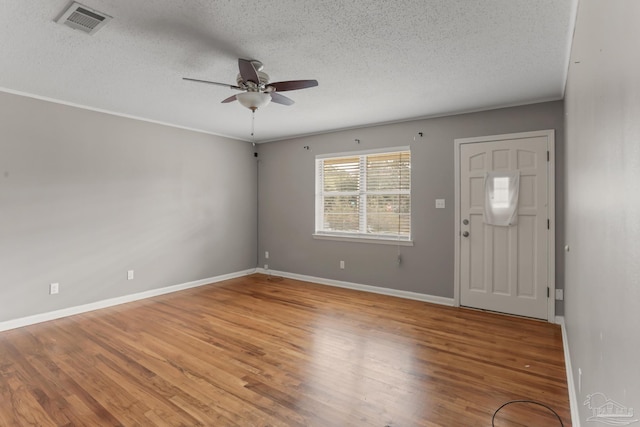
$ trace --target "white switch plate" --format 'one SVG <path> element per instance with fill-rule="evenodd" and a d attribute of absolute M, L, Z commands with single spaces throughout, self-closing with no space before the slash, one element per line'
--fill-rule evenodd
<path fill-rule="evenodd" d="M 50 295 L 58 294 L 59 292 L 59 283 L 51 283 L 50 286 Z"/>
<path fill-rule="evenodd" d="M 265 259 L 269 259 L 269 252 L 267 251 L 265 251 Z"/>
<path fill-rule="evenodd" d="M 342 259 L 340 262 L 340 269 L 345 269 L 345 263 Z"/>
<path fill-rule="evenodd" d="M 445 199 L 436 199 L 435 202 L 435 207 L 439 209 L 444 209 L 445 207 Z"/>
<path fill-rule="evenodd" d="M 127 275 L 127 279 L 129 280 L 133 280 L 134 278 L 134 270 L 128 270 Z"/>
<path fill-rule="evenodd" d="M 555 299 L 561 301 L 564 299 L 563 294 L 563 289 L 556 289 L 555 292 Z"/>

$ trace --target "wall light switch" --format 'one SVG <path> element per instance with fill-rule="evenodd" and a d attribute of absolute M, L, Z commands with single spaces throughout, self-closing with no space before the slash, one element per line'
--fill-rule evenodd
<path fill-rule="evenodd" d="M 50 295 L 58 294 L 59 292 L 59 283 L 51 283 L 50 286 Z"/>
<path fill-rule="evenodd" d="M 555 292 L 555 299 L 561 301 L 564 299 L 563 293 L 563 289 L 556 289 Z"/>
<path fill-rule="evenodd" d="M 445 199 L 436 199 L 435 203 L 435 207 L 439 209 L 444 209 L 445 207 Z"/>
<path fill-rule="evenodd" d="M 134 270 L 128 270 L 127 275 L 127 279 L 129 280 L 133 280 L 134 278 Z"/>

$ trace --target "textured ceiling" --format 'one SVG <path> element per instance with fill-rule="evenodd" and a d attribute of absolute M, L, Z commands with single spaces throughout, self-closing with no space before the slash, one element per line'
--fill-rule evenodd
<path fill-rule="evenodd" d="M 292 106 L 271 104 L 257 111 L 255 119 L 255 141 L 260 142 L 387 122 L 560 99 L 563 94 L 577 0 L 483 0 L 309 1 L 287 0 L 256 1 L 242 0 L 86 0 L 81 2 L 114 18 L 92 37 L 54 22 L 70 0 L 0 0 L 0 89 L 251 141 L 251 112 L 238 103 L 220 104 L 221 100 L 237 92 L 226 88 L 183 81 L 182 76 L 235 84 L 238 57 L 261 60 L 271 80 L 318 79 L 319 87 L 285 93 L 297 102 Z"/>

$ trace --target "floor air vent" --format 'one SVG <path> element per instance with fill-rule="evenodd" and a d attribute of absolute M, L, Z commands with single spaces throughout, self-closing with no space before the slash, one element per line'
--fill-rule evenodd
<path fill-rule="evenodd" d="M 92 35 L 105 25 L 112 17 L 103 13 L 90 8 L 74 1 L 62 14 L 56 21 L 56 22 Z"/>

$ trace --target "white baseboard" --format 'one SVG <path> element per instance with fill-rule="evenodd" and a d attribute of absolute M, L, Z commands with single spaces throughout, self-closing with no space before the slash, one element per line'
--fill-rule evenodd
<path fill-rule="evenodd" d="M 580 427 L 580 422 L 578 406 L 579 403 L 575 388 L 573 377 L 571 361 L 568 341 L 565 322 L 563 316 L 555 316 L 555 323 L 561 326 L 565 362 L 565 366 L 567 378 L 567 386 L 568 390 L 571 414 L 572 427 Z"/>
<path fill-rule="evenodd" d="M 454 306 L 454 299 L 450 298 L 430 295 L 407 291 L 398 290 L 355 283 L 322 278 L 280 271 L 268 270 L 260 268 L 256 269 L 257 273 L 267 274 L 325 285 L 363 291 L 402 298 L 415 300 L 449 306 Z"/>
<path fill-rule="evenodd" d="M 0 322 L 0 332 L 73 315 L 109 307 L 152 297 L 206 285 L 247 275 L 255 273 L 257 269 L 249 269 L 243 271 L 212 277 L 185 283 L 123 296 L 99 301 L 92 303 L 82 305 L 53 311 L 11 320 Z"/>

